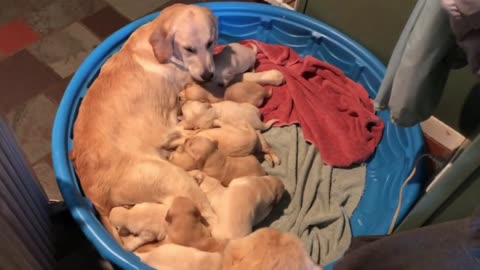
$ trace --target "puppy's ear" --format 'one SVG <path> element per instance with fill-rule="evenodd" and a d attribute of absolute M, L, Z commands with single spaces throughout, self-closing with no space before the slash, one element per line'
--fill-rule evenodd
<path fill-rule="evenodd" d="M 167 211 L 167 213 L 165 217 L 165 221 L 169 224 L 171 224 L 172 220 L 172 217 L 170 211 Z"/>

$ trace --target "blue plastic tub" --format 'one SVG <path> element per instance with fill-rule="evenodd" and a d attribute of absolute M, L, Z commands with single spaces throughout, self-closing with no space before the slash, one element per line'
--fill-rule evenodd
<path fill-rule="evenodd" d="M 219 44 L 247 39 L 255 39 L 270 43 L 277 43 L 290 46 L 303 56 L 309 54 L 335 65 L 343 70 L 349 77 L 363 85 L 368 91 L 371 97 L 375 96 L 385 72 L 385 67 L 374 55 L 357 43 L 328 25 L 306 16 L 292 11 L 274 6 L 250 3 L 228 2 L 230 3 L 206 3 L 201 5 L 210 7 L 219 19 L 220 38 Z M 72 146 L 72 127 L 81 100 L 103 63 L 116 51 L 136 28 L 152 20 L 159 13 L 154 13 L 129 24 L 116 32 L 99 45 L 85 60 L 71 80 L 59 107 L 54 123 L 52 141 L 52 153 L 55 172 L 59 187 L 69 209 L 85 234 L 104 258 L 123 269 L 152 269 L 145 265 L 133 254 L 122 249 L 104 228 L 97 218 L 89 201 L 81 192 L 72 164 L 68 158 L 68 153 Z M 400 128 L 390 123 L 388 111 L 379 114 L 386 124 L 382 140 L 375 153 L 368 162 L 365 192 L 350 221 L 353 235 L 386 234 L 396 209 L 401 185 L 412 169 L 416 158 L 422 152 L 423 144 L 420 127 L 416 126 L 409 128 Z M 400 212 L 399 221 L 403 218 L 419 195 L 421 188 L 421 176 L 416 174 L 403 192 L 404 198 Z"/>

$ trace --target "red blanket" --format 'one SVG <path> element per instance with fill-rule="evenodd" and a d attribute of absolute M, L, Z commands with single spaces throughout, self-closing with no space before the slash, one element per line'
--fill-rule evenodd
<path fill-rule="evenodd" d="M 306 56 L 304 60 L 291 48 L 281 45 L 274 45 L 252 40 L 244 40 L 243 44 L 255 43 L 258 48 L 256 71 L 264 71 L 274 69 L 281 71 L 286 80 L 286 84 L 278 87 L 273 87 L 273 95 L 260 110 L 265 120 L 280 119 L 274 126 L 283 126 L 298 123 L 302 129 L 305 139 L 316 145 L 324 162 L 329 165 L 346 167 L 356 163 L 364 162 L 374 151 L 381 138 L 384 125 L 383 121 L 375 115 L 372 102 L 363 86 L 346 77 L 341 70 L 336 67 L 311 56 Z"/>

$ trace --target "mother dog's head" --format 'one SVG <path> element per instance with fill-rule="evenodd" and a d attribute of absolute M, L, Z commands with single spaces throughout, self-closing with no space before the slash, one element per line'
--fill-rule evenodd
<path fill-rule="evenodd" d="M 208 81 L 212 79 L 214 71 L 213 49 L 217 39 L 218 32 L 217 19 L 210 9 L 194 5 L 176 4 L 162 10 L 159 16 L 154 21 L 155 29 L 150 38 L 150 42 L 152 46 L 156 57 L 160 63 L 166 63 L 170 61 L 172 57 L 186 68 L 194 79 L 198 81 Z"/>

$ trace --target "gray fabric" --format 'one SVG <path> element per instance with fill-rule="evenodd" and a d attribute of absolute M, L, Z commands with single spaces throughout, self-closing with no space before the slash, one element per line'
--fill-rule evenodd
<path fill-rule="evenodd" d="M 278 128 L 273 128 L 264 134 L 267 140 L 273 147 L 281 159 L 282 164 L 274 168 L 270 168 L 267 164 L 262 164 L 269 174 L 280 177 L 284 182 L 287 192 L 280 203 L 264 221 L 257 227 L 270 226 L 279 230 L 293 233 L 299 236 L 315 262 L 323 264 L 330 262 L 342 256 L 349 246 L 351 239 L 351 232 L 349 220 L 361 197 L 364 187 L 366 168 L 362 166 L 349 169 L 338 169 L 322 164 L 320 156 L 314 145 L 305 142 L 301 129 L 294 125 Z"/>
<path fill-rule="evenodd" d="M 455 47 L 454 38 L 450 30 L 447 13 L 442 9 L 438 0 L 419 0 L 416 5 L 403 31 L 391 57 L 386 74 L 375 101 L 375 110 L 391 109 L 392 122 L 402 126 L 410 126 L 418 123 L 431 116 L 443 92 L 450 68 L 449 64 L 446 59 L 451 49 Z"/>
<path fill-rule="evenodd" d="M 0 269 L 54 269 L 54 251 L 52 233 L 52 225 L 49 219 L 48 206 L 48 199 L 38 180 L 34 175 L 14 137 L 14 133 L 0 115 L 0 236 L 1 245 L 0 252 Z"/>

